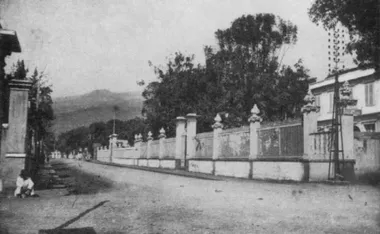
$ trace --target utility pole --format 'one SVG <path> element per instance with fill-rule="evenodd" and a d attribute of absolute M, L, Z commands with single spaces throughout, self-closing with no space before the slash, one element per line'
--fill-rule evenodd
<path fill-rule="evenodd" d="M 345 69 L 345 67 L 341 58 L 344 54 L 345 49 L 344 30 L 339 26 L 335 28 L 333 34 L 329 33 L 330 38 L 329 41 L 332 45 L 327 46 L 331 51 L 328 52 L 329 56 L 329 60 L 333 60 L 333 66 L 329 62 L 329 73 L 334 75 L 335 79 L 334 85 L 333 100 L 333 104 L 331 124 L 330 155 L 328 176 L 330 180 L 331 163 L 334 162 L 334 175 L 333 179 L 342 178 L 341 174 L 340 165 L 340 153 L 344 161 L 343 141 L 342 132 L 342 115 L 343 110 L 340 99 L 340 93 L 339 72 Z"/>

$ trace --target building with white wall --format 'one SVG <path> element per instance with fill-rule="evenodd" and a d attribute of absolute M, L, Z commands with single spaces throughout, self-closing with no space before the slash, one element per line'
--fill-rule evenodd
<path fill-rule="evenodd" d="M 340 83 L 347 81 L 352 90 L 352 94 L 351 98 L 358 100 L 356 106 L 350 107 L 354 114 L 355 128 L 356 131 L 367 132 L 380 132 L 380 72 L 376 72 L 375 69 L 363 69 L 355 68 L 342 72 L 338 78 Z M 320 115 L 318 121 L 320 125 L 325 125 L 331 123 L 333 106 L 334 85 L 335 81 L 334 76 L 328 76 L 327 78 L 310 84 L 309 88 L 316 98 L 316 105 L 320 105 Z"/>

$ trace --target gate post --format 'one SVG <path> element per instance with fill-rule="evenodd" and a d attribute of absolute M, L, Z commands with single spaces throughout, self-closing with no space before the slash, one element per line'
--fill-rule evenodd
<path fill-rule="evenodd" d="M 137 154 L 135 157 L 135 159 L 136 159 L 140 158 L 141 150 L 141 144 L 142 138 L 141 134 L 135 134 L 134 139 L 135 137 L 134 143 L 134 147 L 136 151 L 136 155 Z"/>
<path fill-rule="evenodd" d="M 152 134 L 152 132 L 150 131 L 148 132 L 147 145 L 147 159 L 151 158 L 152 157 L 152 153 L 151 144 L 153 139 Z"/>
<path fill-rule="evenodd" d="M 176 168 L 180 168 L 181 167 L 181 163 L 179 163 L 185 159 L 185 144 L 186 144 L 183 138 L 185 135 L 185 128 L 186 120 L 184 117 L 180 116 L 176 118 L 176 143 L 175 154 L 176 164 Z"/>
<path fill-rule="evenodd" d="M 258 129 L 260 129 L 262 118 L 257 115 L 261 112 L 260 111 L 255 103 L 255 105 L 251 110 L 251 116 L 248 120 L 250 123 L 250 152 L 249 159 L 255 159 L 258 157 L 259 153 L 259 147 L 258 142 L 259 138 L 258 133 Z"/>
<path fill-rule="evenodd" d="M 318 118 L 320 107 L 314 104 L 315 100 L 315 96 L 311 93 L 310 89 L 304 99 L 305 103 L 307 104 L 302 107 L 301 111 L 303 114 L 303 121 L 304 151 L 304 158 L 305 158 L 312 159 L 310 158 L 314 155 L 313 144 L 313 138 L 314 137 L 309 134 L 317 132 Z"/>
<path fill-rule="evenodd" d="M 186 115 L 187 125 L 187 129 L 186 134 L 187 132 L 186 147 L 187 150 L 186 159 L 190 159 L 195 157 L 195 146 L 196 128 L 197 124 L 196 115 L 195 113 L 190 113 Z"/>
<path fill-rule="evenodd" d="M 110 153 L 109 158 L 110 156 L 109 161 L 112 162 L 113 162 L 113 158 L 114 148 L 116 148 L 117 138 L 118 135 L 116 134 L 111 134 L 110 136 L 109 143 L 109 147 Z"/>
<path fill-rule="evenodd" d="M 30 81 L 20 80 L 12 80 L 9 84 L 10 89 L 9 106 L 8 124 L 3 124 L 1 144 L 1 152 L 6 154 L 0 156 L 0 177 L 5 181 L 4 187 L 12 186 L 13 188 L 14 181 L 21 169 L 30 170 L 30 162 L 25 160 L 30 160 L 30 155 L 26 155 L 26 136 L 27 124 L 28 102 L 28 92 L 32 85 Z"/>
<path fill-rule="evenodd" d="M 165 147 L 164 143 L 165 144 L 164 140 L 166 139 L 166 136 L 164 128 L 161 128 L 159 138 L 159 159 L 163 159 L 165 155 L 164 156 L 165 152 Z"/>
<path fill-rule="evenodd" d="M 221 154 L 220 135 L 220 134 L 222 131 L 223 125 L 221 122 L 222 119 L 221 118 L 219 114 L 219 112 L 214 119 L 215 123 L 212 125 L 213 131 L 213 150 L 212 159 L 215 160 L 219 158 Z"/>

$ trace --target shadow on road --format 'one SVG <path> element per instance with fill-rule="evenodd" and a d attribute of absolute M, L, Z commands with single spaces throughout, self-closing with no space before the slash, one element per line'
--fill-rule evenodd
<path fill-rule="evenodd" d="M 88 173 L 86 173 L 70 165 L 70 163 L 67 164 L 65 163 L 52 162 L 51 165 L 57 174 L 60 179 L 61 183 L 65 184 L 69 193 L 68 195 L 91 194 L 95 194 L 95 193 L 107 191 L 113 188 L 113 182 L 106 178 L 104 178 L 99 175 L 95 175 Z"/>
<path fill-rule="evenodd" d="M 56 228 L 48 230 L 40 230 L 39 233 L 40 234 L 83 234 L 81 233 L 88 234 L 96 234 L 95 230 L 91 227 L 80 228 L 70 229 L 63 229 L 69 226 L 71 224 L 77 221 L 84 216 L 94 210 L 102 206 L 106 203 L 110 201 L 108 200 L 101 202 L 93 207 L 79 214 L 79 215 Z"/>

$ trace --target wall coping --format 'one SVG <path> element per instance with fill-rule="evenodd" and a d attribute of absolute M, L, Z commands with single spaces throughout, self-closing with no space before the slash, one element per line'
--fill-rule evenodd
<path fill-rule="evenodd" d="M 177 160 L 174 158 L 160 158 L 156 157 L 152 158 L 131 158 L 119 157 L 115 157 L 113 158 L 122 159 L 130 159 L 145 160 Z"/>
<path fill-rule="evenodd" d="M 202 158 L 192 158 L 187 160 L 192 161 L 223 161 L 242 162 L 298 162 L 309 163 L 318 162 L 327 163 L 330 161 L 327 159 L 315 159 L 293 158 L 261 158 L 257 159 L 239 158 L 230 158 L 222 159 Z M 340 160 L 341 163 L 345 162 L 346 163 L 356 163 L 356 159 L 347 159 L 345 160 Z"/>
<path fill-rule="evenodd" d="M 355 132 L 354 134 L 354 138 L 357 139 L 380 139 L 380 132 Z"/>

